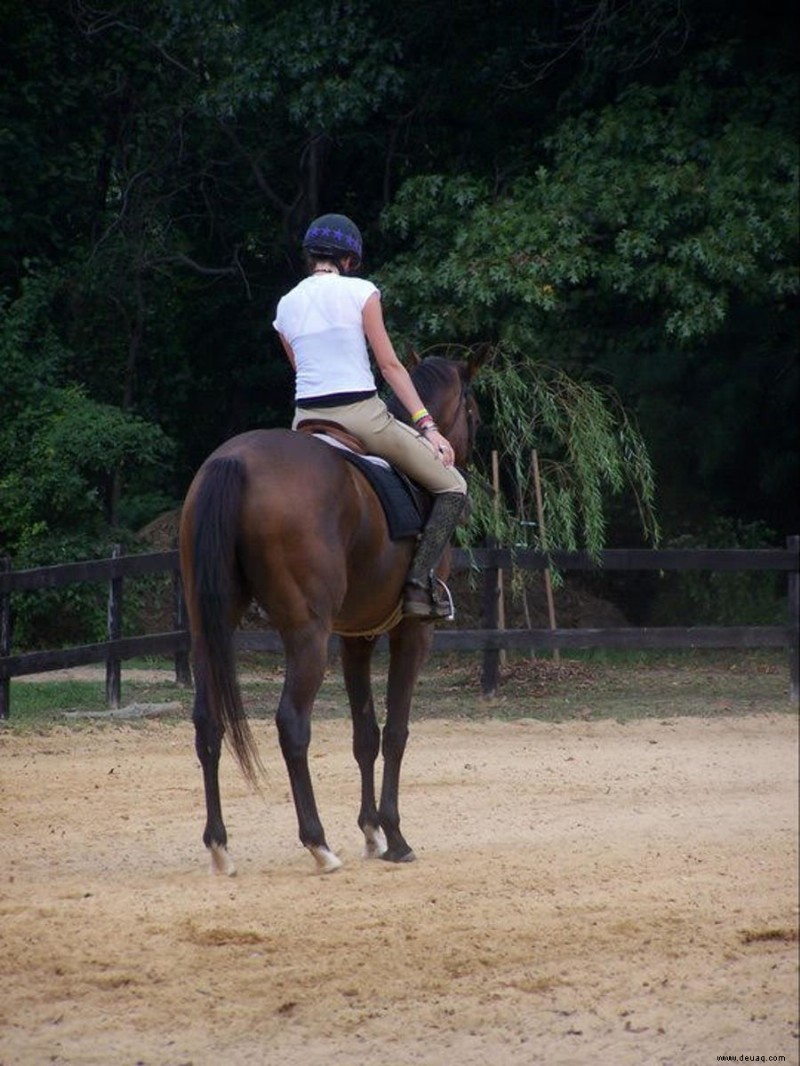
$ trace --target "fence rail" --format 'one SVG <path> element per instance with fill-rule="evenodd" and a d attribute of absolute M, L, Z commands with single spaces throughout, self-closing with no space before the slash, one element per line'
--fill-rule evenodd
<path fill-rule="evenodd" d="M 500 650 L 619 648 L 626 649 L 785 647 L 789 653 L 789 699 L 796 705 L 800 697 L 800 536 L 790 536 L 785 549 L 723 549 L 608 549 L 595 558 L 584 552 L 541 552 L 493 547 L 453 552 L 453 568 L 484 573 L 484 612 L 486 628 L 479 630 L 436 629 L 435 650 L 483 650 L 484 656 L 482 687 L 487 694 L 495 688 Z M 0 719 L 10 714 L 10 678 L 94 663 L 105 663 L 108 705 L 120 706 L 122 660 L 153 655 L 174 657 L 177 681 L 190 683 L 189 640 L 176 550 L 130 556 L 114 555 L 110 558 L 18 571 L 11 570 L 8 561 L 0 561 Z M 543 571 L 551 567 L 564 571 L 774 571 L 787 573 L 788 624 L 781 626 L 731 626 L 565 629 L 498 629 L 495 592 L 498 588 L 497 573 L 513 567 Z M 108 583 L 108 641 L 69 648 L 12 654 L 10 594 L 67 586 L 79 582 Z M 167 632 L 122 638 L 123 579 L 157 573 L 172 573 L 174 597 L 174 630 Z M 280 638 L 274 631 L 238 631 L 235 644 L 242 650 L 281 652 Z"/>

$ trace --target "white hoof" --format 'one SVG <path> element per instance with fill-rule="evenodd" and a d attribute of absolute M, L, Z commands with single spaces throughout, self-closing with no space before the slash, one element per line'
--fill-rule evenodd
<path fill-rule="evenodd" d="M 367 859 L 380 858 L 387 852 L 387 844 L 384 832 L 381 828 L 370 827 L 366 827 L 364 831 L 365 839 L 365 843 L 363 855 Z"/>
<path fill-rule="evenodd" d="M 338 869 L 342 866 L 341 860 L 331 851 L 327 848 L 322 846 L 310 846 L 309 850 L 313 856 L 317 865 L 317 872 L 322 873 L 330 873 Z"/>
<path fill-rule="evenodd" d="M 212 844 L 210 848 L 211 862 L 211 873 L 231 877 L 236 876 L 236 868 L 234 863 L 226 848 L 221 845 Z"/>

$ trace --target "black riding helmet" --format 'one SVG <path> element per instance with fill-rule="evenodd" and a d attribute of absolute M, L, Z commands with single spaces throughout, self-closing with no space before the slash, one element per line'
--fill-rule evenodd
<path fill-rule="evenodd" d="M 307 229 L 302 246 L 307 254 L 337 259 L 342 256 L 349 255 L 355 258 L 355 267 L 360 266 L 362 254 L 362 238 L 358 227 L 346 216 L 339 214 L 326 214 L 314 220 Z"/>

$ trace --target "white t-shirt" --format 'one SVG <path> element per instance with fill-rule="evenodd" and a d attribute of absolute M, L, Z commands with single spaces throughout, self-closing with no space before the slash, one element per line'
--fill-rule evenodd
<path fill-rule="evenodd" d="M 363 329 L 362 312 L 368 297 L 379 291 L 373 283 L 366 280 L 330 273 L 308 276 L 278 302 L 274 328 L 289 342 L 295 355 L 296 369 L 295 397 L 299 400 L 342 393 L 374 391 L 376 386 Z"/>

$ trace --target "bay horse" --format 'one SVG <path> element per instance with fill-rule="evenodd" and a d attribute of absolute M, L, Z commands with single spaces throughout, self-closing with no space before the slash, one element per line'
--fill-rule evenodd
<path fill-rule="evenodd" d="M 381 504 L 363 474 L 334 447 L 305 432 L 271 428 L 243 433 L 222 444 L 203 463 L 189 488 L 181 514 L 180 560 L 190 626 L 195 687 L 193 714 L 196 750 L 203 772 L 207 818 L 203 838 L 216 873 L 235 874 L 222 814 L 218 770 L 224 736 L 247 779 L 256 786 L 262 767 L 242 702 L 236 672 L 233 637 L 237 624 L 252 600 L 262 607 L 281 639 L 285 658 L 285 678 L 275 717 L 281 750 L 288 771 L 302 844 L 312 853 L 320 873 L 334 871 L 342 862 L 328 846 L 316 804 L 308 762 L 312 709 L 326 669 L 330 636 L 340 636 L 342 670 L 352 719 L 353 752 L 361 774 L 361 803 L 357 821 L 365 839 L 365 855 L 399 863 L 416 858 L 400 829 L 398 793 L 413 691 L 434 636 L 432 623 L 401 617 L 402 589 L 414 547 L 413 537 L 391 541 Z M 410 371 L 423 402 L 451 444 L 459 467 L 468 462 L 479 418 L 470 385 L 479 364 L 428 357 Z M 377 722 L 371 684 L 371 658 L 377 634 L 387 631 L 390 651 L 383 736 Z M 384 775 L 378 804 L 373 769 L 382 747 Z M 441 578 L 449 573 L 449 547 L 438 568 Z"/>

